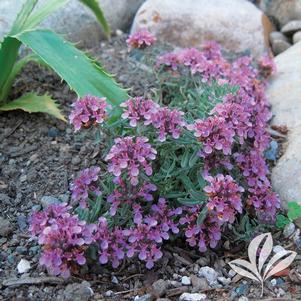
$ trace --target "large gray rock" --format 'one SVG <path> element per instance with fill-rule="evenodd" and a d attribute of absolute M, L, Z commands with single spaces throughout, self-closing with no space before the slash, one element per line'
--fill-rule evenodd
<path fill-rule="evenodd" d="M 101 27 L 91 11 L 77 0 L 70 0 L 69 3 L 47 18 L 41 25 L 45 27 L 50 28 L 62 34 L 66 34 L 67 38 L 73 42 L 80 42 L 80 46 L 91 47 L 97 45 L 100 40 L 104 37 Z M 111 27 L 113 33 L 116 29 L 127 30 L 130 26 L 135 13 L 144 0 L 98 0 L 99 3 Z M 9 30 L 25 0 L 0 0 L 0 40 Z M 45 4 L 48 0 L 40 0 L 38 5 L 40 6 Z"/>
<path fill-rule="evenodd" d="M 277 73 L 272 80 L 268 88 L 267 93 L 268 98 L 272 106 L 272 111 L 274 115 L 272 123 L 277 125 L 281 125 L 285 124 L 289 130 L 287 145 L 284 153 L 275 166 L 272 171 L 272 184 L 276 192 L 279 194 L 285 208 L 288 201 L 296 201 L 301 203 L 300 199 L 301 191 L 301 114 L 301 41 L 283 53 L 276 57 L 275 61 L 277 68 Z"/>
<path fill-rule="evenodd" d="M 261 0 L 260 4 L 260 8 L 269 16 L 272 17 L 282 26 L 284 25 L 291 20 L 297 19 L 301 19 L 301 1 L 299 0 Z"/>
<path fill-rule="evenodd" d="M 239 52 L 249 50 L 256 56 L 261 55 L 264 51 L 269 38 L 268 36 L 272 26 L 267 17 L 258 8 L 248 1 L 242 0 L 170 0 L 147 0 L 140 8 L 135 17 L 131 32 L 134 32 L 141 28 L 146 28 L 158 38 L 162 40 L 178 46 L 185 47 L 199 46 L 205 40 L 215 40 L 220 43 L 226 48 L 230 50 Z"/>

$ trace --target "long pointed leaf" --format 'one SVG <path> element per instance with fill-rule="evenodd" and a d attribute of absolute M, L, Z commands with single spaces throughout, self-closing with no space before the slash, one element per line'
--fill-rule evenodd
<path fill-rule="evenodd" d="M 109 36 L 110 38 L 110 27 L 107 21 L 101 8 L 96 0 L 78 0 L 81 2 L 92 10 L 96 17 L 99 23 L 102 25 L 104 32 L 108 38 Z"/>
<path fill-rule="evenodd" d="M 230 267 L 237 273 L 243 276 L 254 280 L 260 282 L 262 281 L 262 279 L 257 270 L 256 266 L 254 267 L 255 266 L 251 263 L 245 260 L 239 259 L 237 259 L 230 262 L 229 263 Z"/>
<path fill-rule="evenodd" d="M 101 68 L 79 50 L 58 35 L 49 30 L 45 30 L 37 29 L 38 30 L 26 31 L 14 36 L 16 38 L 29 47 L 37 54 L 41 57 L 41 59 L 65 80 L 68 84 L 80 97 L 89 94 L 101 97 L 106 97 L 109 102 L 114 106 L 118 106 L 120 103 L 128 98 L 126 91 L 118 86 L 116 82 Z"/>
<path fill-rule="evenodd" d="M 47 94 L 40 96 L 33 93 L 29 93 L 0 107 L 0 111 L 8 111 L 15 110 L 19 109 L 30 113 L 34 113 L 38 112 L 47 113 L 61 120 L 66 121 L 65 117 L 63 116 L 58 108 L 58 107 L 54 100 L 48 95 Z"/>
<path fill-rule="evenodd" d="M 23 30 L 24 30 L 24 25 L 32 12 L 38 1 L 39 0 L 27 0 L 23 5 L 14 22 L 10 31 L 9 35 L 13 35 L 18 33 Z"/>
<path fill-rule="evenodd" d="M 57 10 L 61 7 L 67 4 L 70 0 L 48 0 L 43 6 L 33 12 L 27 19 L 24 25 L 24 30 L 30 30 L 37 26 L 40 23 L 48 16 Z"/>

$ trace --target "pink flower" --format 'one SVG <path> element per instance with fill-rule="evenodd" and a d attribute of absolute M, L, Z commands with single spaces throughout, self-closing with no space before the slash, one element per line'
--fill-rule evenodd
<path fill-rule="evenodd" d="M 157 68 L 161 66 L 162 65 L 168 68 L 170 68 L 174 71 L 176 71 L 179 65 L 179 58 L 178 54 L 174 53 L 170 52 L 172 53 L 167 53 L 162 55 L 157 58 L 156 66 Z"/>
<path fill-rule="evenodd" d="M 124 113 L 122 114 L 122 118 L 124 119 L 128 119 L 130 120 L 130 124 L 133 128 L 137 126 L 137 122 L 147 119 L 151 118 L 152 113 L 156 112 L 159 107 L 159 105 L 149 99 L 146 99 L 146 100 L 141 97 L 137 97 L 130 99 L 121 104 L 120 106 L 124 108 Z"/>
<path fill-rule="evenodd" d="M 207 176 L 205 179 L 211 184 L 208 186 L 204 187 L 204 191 L 206 192 L 209 197 L 207 205 L 209 211 L 210 210 L 212 215 L 216 215 L 219 220 L 223 222 L 228 222 L 233 223 L 235 219 L 236 213 L 242 213 L 242 208 L 241 193 L 245 190 L 236 184 L 233 178 L 229 175 L 225 176 L 219 173 L 216 177 Z"/>
<path fill-rule="evenodd" d="M 115 143 L 109 152 L 105 159 L 109 164 L 108 171 L 118 178 L 122 175 L 129 176 L 131 184 L 134 186 L 138 185 L 139 180 L 138 179 L 140 172 L 143 170 L 148 177 L 152 174 L 152 168 L 150 162 L 155 159 L 157 153 L 155 149 L 148 143 L 148 138 L 144 137 L 125 137 L 115 139 Z"/>
<path fill-rule="evenodd" d="M 142 29 L 130 35 L 126 41 L 128 46 L 130 49 L 137 48 L 144 48 L 148 46 L 151 46 L 156 40 L 156 39 L 150 32 L 145 29 Z"/>
<path fill-rule="evenodd" d="M 75 132 L 76 132 L 83 127 L 88 127 L 92 124 L 96 123 L 100 124 L 104 122 L 107 117 L 107 109 L 108 105 L 105 98 L 100 98 L 93 96 L 88 95 L 76 101 L 72 106 L 74 107 L 69 117 L 70 123 L 74 125 Z"/>
<path fill-rule="evenodd" d="M 74 181 L 70 186 L 73 201 L 78 202 L 82 208 L 86 208 L 87 206 L 87 202 L 89 194 L 89 192 L 99 195 L 101 194 L 96 184 L 96 183 L 98 179 L 98 175 L 100 171 L 100 167 L 91 167 L 81 171 L 80 176 L 74 180 Z"/>

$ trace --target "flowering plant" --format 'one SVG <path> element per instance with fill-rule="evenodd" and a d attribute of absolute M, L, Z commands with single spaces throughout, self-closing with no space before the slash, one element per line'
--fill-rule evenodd
<path fill-rule="evenodd" d="M 108 124 L 104 121 L 111 115 L 104 99 L 97 99 L 91 96 L 84 97 L 75 104 L 70 119 L 76 131 L 83 126 L 98 123 L 103 151 L 99 166 L 84 170 L 71 186 L 73 203 L 76 208 L 72 217 L 69 207 L 56 205 L 43 212 L 34 213 L 31 219 L 31 232 L 39 237 L 39 242 L 43 247 L 42 264 L 55 274 L 68 275 L 74 263 L 84 264 L 84 252 L 91 244 L 97 247 L 100 264 L 110 263 L 116 268 L 122 261 L 136 256 L 150 268 L 162 257 L 161 243 L 174 237 L 184 238 L 191 247 L 197 247 L 201 253 L 217 246 L 224 232 L 246 214 L 265 222 L 273 222 L 280 201 L 272 190 L 268 177 L 268 170 L 263 154 L 269 143 L 269 136 L 265 128 L 270 117 L 270 113 L 264 92 L 266 76 L 271 74 L 274 65 L 266 59 L 257 66 L 246 56 L 232 61 L 225 58 L 217 44 L 210 42 L 204 45 L 202 51 L 193 48 L 160 55 L 155 66 L 155 72 L 160 82 L 160 88 L 156 99 L 146 99 L 142 97 L 133 97 L 121 104 L 123 111 L 121 120 Z"/>

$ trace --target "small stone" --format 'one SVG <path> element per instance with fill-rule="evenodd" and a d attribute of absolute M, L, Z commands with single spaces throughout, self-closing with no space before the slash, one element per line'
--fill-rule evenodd
<path fill-rule="evenodd" d="M 276 286 L 277 284 L 277 280 L 275 278 L 270 281 L 272 285 L 272 286 Z"/>
<path fill-rule="evenodd" d="M 12 233 L 13 229 L 11 224 L 10 221 L 7 220 L 1 217 L 0 218 L 0 236 L 6 237 Z"/>
<path fill-rule="evenodd" d="M 183 285 L 179 282 L 174 280 L 170 280 L 172 281 L 169 281 L 169 283 L 171 286 L 176 288 L 181 286 Z"/>
<path fill-rule="evenodd" d="M 50 128 L 47 133 L 47 136 L 50 137 L 54 138 L 58 136 L 59 135 L 59 131 L 55 128 Z"/>
<path fill-rule="evenodd" d="M 285 250 L 282 246 L 278 245 L 277 245 L 273 247 L 273 251 L 275 254 L 278 253 L 285 251 Z"/>
<path fill-rule="evenodd" d="M 42 197 L 40 203 L 41 201 L 42 206 L 44 209 L 48 207 L 50 205 L 56 204 L 60 204 L 61 202 L 56 197 L 50 196 L 46 196 L 46 195 Z"/>
<path fill-rule="evenodd" d="M 118 284 L 119 282 L 116 276 L 112 276 L 111 282 L 114 284 Z"/>
<path fill-rule="evenodd" d="M 27 179 L 27 175 L 22 175 L 20 178 L 20 182 L 25 182 Z"/>
<path fill-rule="evenodd" d="M 28 225 L 27 222 L 27 217 L 24 215 L 22 214 L 18 216 L 17 219 L 17 223 L 20 230 L 22 231 L 26 230 Z"/>
<path fill-rule="evenodd" d="M 83 282 L 79 284 L 77 283 L 67 285 L 67 286 L 64 291 L 63 295 L 64 295 L 63 301 L 88 301 L 90 298 L 94 293 L 90 286 L 90 285 L 87 281 L 83 281 Z"/>
<path fill-rule="evenodd" d="M 158 280 L 152 284 L 152 286 L 154 290 L 157 294 L 159 297 L 163 296 L 166 292 L 169 286 L 169 283 L 166 281 L 162 279 L 160 279 Z"/>
<path fill-rule="evenodd" d="M 154 298 L 151 294 L 147 294 L 140 297 L 138 296 L 137 295 L 134 299 L 134 301 L 153 301 L 154 299 Z"/>
<path fill-rule="evenodd" d="M 295 33 L 296 32 L 301 30 L 301 20 L 294 20 L 287 23 L 287 24 L 282 27 L 281 32 L 287 35 L 291 35 Z"/>
<path fill-rule="evenodd" d="M 230 269 L 228 274 L 230 278 L 233 278 L 236 274 L 236 272 L 232 269 Z"/>
<path fill-rule="evenodd" d="M 299 32 L 294 33 L 293 38 L 293 43 L 295 44 L 301 41 L 301 31 L 297 31 Z"/>
<path fill-rule="evenodd" d="M 184 293 L 180 296 L 179 300 L 182 301 L 204 301 L 206 300 L 206 296 L 205 294 L 193 293 Z"/>
<path fill-rule="evenodd" d="M 114 292 L 110 290 L 109 290 L 105 292 L 104 295 L 106 297 L 110 297 L 114 295 Z"/>
<path fill-rule="evenodd" d="M 206 278 L 206 279 L 210 286 L 217 284 L 217 280 L 218 274 L 215 270 L 207 266 L 200 268 L 198 275 L 202 277 Z"/>
<path fill-rule="evenodd" d="M 220 283 L 225 286 L 230 284 L 231 283 L 231 279 L 230 278 L 222 277 L 218 277 L 217 279 L 219 283 Z"/>
<path fill-rule="evenodd" d="M 38 254 L 40 247 L 41 246 L 32 246 L 34 247 L 30 247 L 29 251 L 29 255 L 34 255 Z"/>
<path fill-rule="evenodd" d="M 274 54 L 277 55 L 283 52 L 292 46 L 289 42 L 284 41 L 280 40 L 275 40 L 272 45 L 272 49 Z"/>
<path fill-rule="evenodd" d="M 249 301 L 249 299 L 247 298 L 248 297 L 242 296 L 237 300 L 240 301 Z"/>
<path fill-rule="evenodd" d="M 15 256 L 11 254 L 7 256 L 7 260 L 9 264 L 14 264 L 15 262 Z"/>
<path fill-rule="evenodd" d="M 183 276 L 181 280 L 181 282 L 182 284 L 187 286 L 191 285 L 191 281 L 190 277 L 186 276 Z"/>
<path fill-rule="evenodd" d="M 270 39 L 271 44 L 273 44 L 275 41 L 280 40 L 287 42 L 289 41 L 287 37 L 282 33 L 277 31 L 273 31 L 275 32 L 271 32 L 269 37 Z"/>
<path fill-rule="evenodd" d="M 116 36 L 120 36 L 123 35 L 123 31 L 119 29 L 117 29 L 116 32 Z"/>
<path fill-rule="evenodd" d="M 30 269 L 31 267 L 30 262 L 24 259 L 21 259 L 17 266 L 18 273 L 22 274 L 27 273 Z"/>
<path fill-rule="evenodd" d="M 21 255 L 26 255 L 27 253 L 27 248 L 23 246 L 19 246 L 16 248 L 16 252 Z"/>
<path fill-rule="evenodd" d="M 160 298 L 155 301 L 172 301 L 170 299 L 166 298 Z"/>
<path fill-rule="evenodd" d="M 235 290 L 236 295 L 239 296 L 245 295 L 247 290 L 249 287 L 249 285 L 245 283 L 241 283 Z"/>
<path fill-rule="evenodd" d="M 72 165 L 76 165 L 75 166 L 80 164 L 82 160 L 78 157 L 73 157 L 71 161 Z"/>
<path fill-rule="evenodd" d="M 200 278 L 194 275 L 191 275 L 190 277 L 193 288 L 197 290 L 205 290 L 209 288 L 207 280 L 204 278 Z"/>
<path fill-rule="evenodd" d="M 281 288 L 278 289 L 277 297 L 281 297 L 285 295 L 287 293 Z"/>
<path fill-rule="evenodd" d="M 283 232 L 284 237 L 287 238 L 291 236 L 294 232 L 295 231 L 295 227 L 294 223 L 289 223 L 291 224 L 287 224 L 284 229 Z"/>

